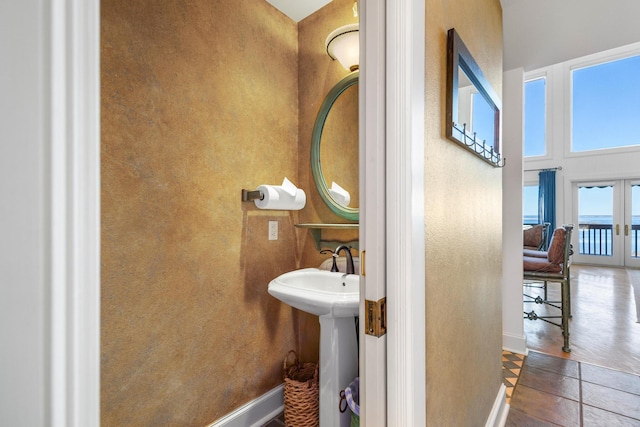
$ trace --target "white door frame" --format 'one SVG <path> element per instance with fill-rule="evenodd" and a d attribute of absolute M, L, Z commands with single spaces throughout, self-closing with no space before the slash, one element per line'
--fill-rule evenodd
<path fill-rule="evenodd" d="M 372 426 L 423 426 L 426 422 L 425 254 L 424 225 L 424 143 L 425 17 L 424 0 L 362 0 L 361 5 L 361 71 L 360 150 L 360 167 L 364 198 L 359 203 L 363 207 L 361 215 L 361 249 L 367 252 L 364 258 L 366 275 L 361 282 L 361 306 L 360 319 L 364 319 L 364 299 L 376 301 L 387 296 L 387 335 L 379 338 L 366 335 L 361 321 L 361 354 L 360 359 L 362 424 Z"/>
<path fill-rule="evenodd" d="M 47 313 L 49 320 L 49 353 L 50 357 L 46 424 L 56 427 L 75 427 L 96 426 L 100 424 L 100 162 L 100 7 L 99 0 L 53 0 L 42 11 L 42 18 L 49 43 L 45 44 L 46 68 L 44 73 L 49 96 L 43 111 L 48 116 L 50 145 L 46 166 L 49 183 L 47 214 L 49 218 L 50 245 L 46 250 L 50 267 L 50 292 Z"/>
<path fill-rule="evenodd" d="M 372 138 L 367 137 L 365 163 L 370 162 L 384 178 L 365 182 L 367 200 L 385 200 L 386 215 L 371 215 L 362 228 L 366 245 L 386 240 L 386 254 L 370 246 L 368 281 L 378 280 L 378 286 L 386 286 L 388 309 L 388 336 L 377 344 L 381 354 L 386 346 L 387 379 L 377 378 L 387 383 L 386 419 L 390 425 L 421 426 L 426 422 L 424 215 L 424 107 L 425 13 L 423 0 L 363 0 L 363 32 L 366 36 L 361 78 L 366 89 L 363 99 L 371 100 L 383 94 L 383 104 L 373 103 L 363 110 L 368 124 L 377 118 L 383 118 L 382 124 L 374 128 L 384 133 Z M 100 91 L 100 7 L 99 0 L 58 0 L 52 2 L 43 19 L 50 20 L 51 104 L 47 109 L 52 124 L 51 181 L 51 266 L 52 270 L 51 319 L 51 357 L 50 405 L 52 426 L 98 426 L 100 418 L 100 328 L 100 158 L 99 107 Z M 366 420 L 369 413 L 365 411 L 363 423 L 371 426 L 384 424 L 383 418 Z M 375 358 L 375 370 L 379 372 L 386 358 Z M 364 360 L 365 373 L 372 369 L 368 360 Z"/>
<path fill-rule="evenodd" d="M 631 204 L 632 200 L 632 184 L 640 185 L 640 179 L 628 179 L 623 181 L 624 191 L 624 223 L 622 232 L 624 233 L 623 237 L 624 251 L 625 256 L 624 263 L 626 267 L 640 268 L 640 258 L 633 258 L 631 248 L 631 239 L 632 231 L 631 233 L 632 219 L 632 208 Z"/>
<path fill-rule="evenodd" d="M 388 1 L 387 14 L 387 144 L 386 149 L 387 187 L 387 299 L 389 316 L 388 323 L 388 417 L 390 426 L 426 426 L 426 380 L 425 255 L 424 177 L 425 113 L 425 2 L 421 0 Z"/>

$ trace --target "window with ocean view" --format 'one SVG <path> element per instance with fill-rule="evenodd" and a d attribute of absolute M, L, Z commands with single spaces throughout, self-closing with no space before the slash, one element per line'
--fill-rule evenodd
<path fill-rule="evenodd" d="M 640 115 L 640 55 L 572 70 L 571 74 L 572 82 L 572 95 L 571 152 L 577 152 L 640 145 L 640 134 L 634 129 Z"/>
<path fill-rule="evenodd" d="M 613 247 L 612 243 L 613 235 L 613 186 L 581 186 L 578 193 L 579 203 L 578 219 L 579 223 L 579 253 L 591 255 L 609 256 L 613 256 Z"/>

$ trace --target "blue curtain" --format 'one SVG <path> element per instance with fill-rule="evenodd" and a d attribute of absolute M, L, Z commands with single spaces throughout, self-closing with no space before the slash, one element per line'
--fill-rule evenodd
<path fill-rule="evenodd" d="M 544 170 L 539 173 L 539 186 L 538 209 L 538 216 L 541 223 L 547 222 L 550 223 L 550 230 L 547 243 L 547 247 L 552 234 L 556 227 L 555 217 L 556 209 L 556 174 L 555 170 Z"/>

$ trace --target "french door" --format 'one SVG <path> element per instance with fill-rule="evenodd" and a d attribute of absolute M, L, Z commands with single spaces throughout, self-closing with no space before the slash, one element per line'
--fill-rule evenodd
<path fill-rule="evenodd" d="M 574 254 L 573 258 L 575 262 L 603 265 L 635 267 L 640 267 L 640 179 L 634 180 L 618 180 L 574 183 L 573 190 L 573 222 L 578 225 L 574 228 L 573 239 Z"/>
<path fill-rule="evenodd" d="M 640 179 L 625 181 L 624 189 L 625 193 L 625 217 L 623 231 L 624 236 L 625 258 L 624 266 L 640 267 Z"/>

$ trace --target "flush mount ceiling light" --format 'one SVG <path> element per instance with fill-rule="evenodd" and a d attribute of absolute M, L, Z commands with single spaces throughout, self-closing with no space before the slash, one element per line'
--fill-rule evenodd
<path fill-rule="evenodd" d="M 351 24 L 338 28 L 330 33 L 325 42 L 327 53 L 333 59 L 337 59 L 346 70 L 354 71 L 359 68 L 359 24 Z"/>

